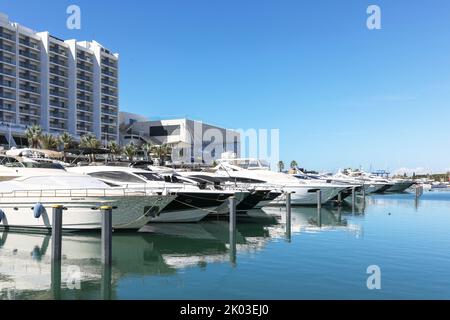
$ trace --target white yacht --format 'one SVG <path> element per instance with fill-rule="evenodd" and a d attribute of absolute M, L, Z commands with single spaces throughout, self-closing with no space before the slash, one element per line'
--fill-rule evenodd
<path fill-rule="evenodd" d="M 176 195 L 176 199 L 163 209 L 160 215 L 152 218 L 150 222 L 195 222 L 199 221 L 208 215 L 229 214 L 228 198 L 234 195 L 238 203 L 242 201 L 248 196 L 248 192 L 233 189 L 227 190 L 219 190 L 211 188 L 200 188 L 195 181 L 187 179 L 175 179 L 168 182 L 158 173 L 136 168 L 103 165 L 99 166 L 93 166 L 86 166 L 66 168 L 70 172 L 88 175 L 105 183 L 111 186 L 132 188 L 136 190 L 152 190 L 156 192 L 170 193 Z"/>
<path fill-rule="evenodd" d="M 317 191 L 322 190 L 322 197 L 321 202 L 325 203 L 337 196 L 341 192 L 349 188 L 349 185 L 340 185 L 318 181 L 301 180 L 296 178 L 291 175 L 271 171 L 267 163 L 263 160 L 251 159 L 222 159 L 218 161 L 218 166 L 213 170 L 216 176 L 230 178 L 237 183 L 246 183 L 254 186 L 259 185 L 265 188 L 270 188 L 275 191 L 292 192 L 291 199 L 293 205 L 312 205 L 317 204 Z M 268 204 L 273 205 L 285 205 L 285 197 L 282 193 Z"/>
<path fill-rule="evenodd" d="M 101 214 L 100 207 L 105 205 L 113 206 L 113 229 L 139 229 L 148 223 L 152 218 L 160 215 L 163 209 L 175 199 L 175 195 L 165 195 L 147 191 L 135 190 L 127 188 L 113 188 L 102 182 L 89 176 L 67 172 L 61 167 L 56 169 L 54 164 L 47 164 L 14 162 L 10 156 L 6 159 L 2 158 L 4 165 L 0 165 L 0 229 L 51 229 L 52 219 L 52 206 L 59 204 L 64 206 L 63 217 L 63 229 L 67 231 L 74 230 L 89 230 L 101 228 Z"/>

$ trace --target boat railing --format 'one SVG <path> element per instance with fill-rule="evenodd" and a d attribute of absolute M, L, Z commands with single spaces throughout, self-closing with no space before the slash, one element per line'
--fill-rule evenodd
<path fill-rule="evenodd" d="M 0 198 L 20 198 L 37 197 L 41 198 L 50 197 L 81 197 L 121 197 L 132 196 L 159 195 L 167 194 L 167 189 L 166 192 L 163 188 L 149 187 L 133 187 L 129 188 L 112 188 L 108 189 L 104 188 L 103 189 L 97 188 L 69 189 L 45 189 L 23 190 L 16 190 L 5 192 L 0 192 Z"/>

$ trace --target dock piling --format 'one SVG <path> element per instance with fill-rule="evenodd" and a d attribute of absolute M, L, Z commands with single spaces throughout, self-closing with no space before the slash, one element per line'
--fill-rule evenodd
<path fill-rule="evenodd" d="M 52 254 L 51 259 L 56 261 L 60 261 L 62 256 L 62 220 L 63 218 L 62 214 L 64 209 L 63 205 L 53 205 L 52 208 Z"/>
<path fill-rule="evenodd" d="M 352 211 L 356 210 L 355 209 L 356 201 L 356 187 L 352 187 Z"/>
<path fill-rule="evenodd" d="M 319 190 L 317 190 L 317 208 L 320 209 L 321 209 L 322 203 L 322 192 L 319 188 Z"/>
<path fill-rule="evenodd" d="M 234 197 L 230 197 L 229 200 L 229 234 L 230 256 L 230 262 L 234 265 L 236 262 L 236 198 Z"/>
<path fill-rule="evenodd" d="M 286 237 L 288 242 L 292 241 L 291 240 L 291 212 L 291 193 L 287 192 L 286 193 L 285 195 L 286 199 Z"/>
<path fill-rule="evenodd" d="M 101 206 L 102 218 L 101 240 L 102 252 L 102 263 L 108 265 L 112 265 L 112 209 L 114 209 L 110 206 Z"/>
<path fill-rule="evenodd" d="M 343 205 L 342 204 L 342 194 L 340 191 L 338 194 L 338 200 L 337 201 L 339 206 Z"/>

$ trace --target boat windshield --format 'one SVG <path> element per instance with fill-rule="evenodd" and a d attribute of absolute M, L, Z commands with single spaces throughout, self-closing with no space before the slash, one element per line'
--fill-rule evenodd
<path fill-rule="evenodd" d="M 252 170 L 250 169 L 270 169 L 268 162 L 264 160 L 250 159 L 233 159 L 235 160 L 231 160 L 227 161 L 229 164 L 240 167 L 240 168 Z"/>
<path fill-rule="evenodd" d="M 103 171 L 101 172 L 97 172 L 89 173 L 90 176 L 101 180 L 106 180 L 121 183 L 141 183 L 141 184 L 145 182 L 142 178 L 137 177 L 132 174 L 126 172 L 118 171 Z"/>
<path fill-rule="evenodd" d="M 161 176 L 159 174 L 150 172 L 137 172 L 133 173 L 135 174 L 146 179 L 146 180 L 153 181 L 165 181 L 165 179 Z"/>
<path fill-rule="evenodd" d="M 61 165 L 56 163 L 36 162 L 20 162 L 16 161 L 18 162 L 13 162 L 5 163 L 4 166 L 14 168 L 35 168 L 48 169 L 52 169 L 65 170 L 65 168 Z"/>

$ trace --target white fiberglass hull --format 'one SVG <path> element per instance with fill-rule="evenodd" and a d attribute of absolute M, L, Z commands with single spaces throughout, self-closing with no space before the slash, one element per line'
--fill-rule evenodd
<path fill-rule="evenodd" d="M 150 219 L 149 223 L 183 223 L 198 222 L 200 221 L 209 214 L 215 212 L 215 206 L 210 208 L 195 208 L 182 210 L 163 212 L 159 215 L 155 217 Z"/>
<path fill-rule="evenodd" d="M 51 230 L 53 213 L 52 206 L 56 204 L 62 205 L 67 209 L 63 211 L 63 229 L 67 231 L 74 230 L 93 230 L 101 228 L 102 214 L 99 208 L 104 205 L 113 206 L 112 217 L 113 229 L 139 229 L 145 225 L 151 220 L 152 216 L 156 215 L 176 197 L 170 196 L 143 195 L 141 196 L 87 197 L 54 197 L 44 198 L 29 196 L 31 197 L 4 197 L 0 198 L 0 208 L 3 212 L 3 218 L 0 224 L 0 228 L 5 229 L 17 230 L 26 229 L 44 229 Z M 39 218 L 35 218 L 33 208 L 38 202 L 44 207 Z"/>
<path fill-rule="evenodd" d="M 283 192 L 291 192 L 291 205 L 317 205 L 317 190 L 321 190 L 322 195 L 321 199 L 321 203 L 323 204 L 329 201 L 338 195 L 338 193 L 348 188 L 349 187 L 343 186 L 334 186 L 320 185 L 316 186 L 310 185 L 302 185 L 298 186 L 291 186 L 283 187 Z M 283 194 L 270 203 L 270 205 L 285 205 L 286 199 L 285 195 Z"/>

